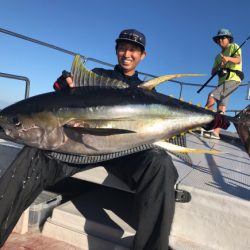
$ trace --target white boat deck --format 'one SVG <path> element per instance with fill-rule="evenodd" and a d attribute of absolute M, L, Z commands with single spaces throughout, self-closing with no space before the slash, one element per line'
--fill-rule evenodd
<path fill-rule="evenodd" d="M 187 135 L 187 146 L 194 148 L 215 149 L 225 152 L 219 155 L 199 154 L 189 154 L 193 164 L 192 167 L 173 155 L 174 163 L 179 173 L 177 188 L 186 190 L 191 193 L 191 201 L 187 203 L 176 203 L 176 210 L 171 232 L 170 245 L 177 250 L 190 249 L 194 250 L 199 249 L 233 249 L 250 249 L 250 219 L 249 215 L 250 207 L 250 159 L 237 138 L 229 137 L 225 134 L 222 141 L 206 139 L 194 133 Z M 47 219 L 42 232 L 43 235 L 64 241 L 79 248 L 93 250 L 129 249 L 135 231 L 129 225 L 128 211 L 132 202 L 132 193 L 125 185 L 114 177 L 107 174 L 101 166 L 94 169 L 90 169 L 77 174 L 73 177 L 83 180 L 83 185 L 93 185 L 91 189 L 83 190 L 81 194 L 71 200 L 60 205 L 54 209 L 51 218 Z M 8 142 L 0 141 L 0 168 L 3 172 L 19 150 L 18 147 L 10 147 Z M 90 184 L 88 182 L 101 184 L 103 185 Z"/>
<path fill-rule="evenodd" d="M 189 154 L 193 164 L 192 168 L 178 159 L 176 164 L 180 176 L 179 181 L 181 186 L 185 186 L 185 185 L 211 192 L 250 201 L 250 159 L 236 137 L 231 139 L 227 136 L 222 136 L 223 140 L 207 139 L 196 134 L 187 135 L 187 146 L 193 148 L 211 148 L 224 152 L 223 154 L 214 155 L 206 154 Z"/>

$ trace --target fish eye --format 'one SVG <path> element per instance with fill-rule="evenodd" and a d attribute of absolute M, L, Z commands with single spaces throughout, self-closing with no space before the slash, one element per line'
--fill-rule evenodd
<path fill-rule="evenodd" d="M 15 125 L 16 126 L 20 126 L 21 124 L 21 123 L 17 117 L 13 117 L 13 119 L 12 120 Z"/>

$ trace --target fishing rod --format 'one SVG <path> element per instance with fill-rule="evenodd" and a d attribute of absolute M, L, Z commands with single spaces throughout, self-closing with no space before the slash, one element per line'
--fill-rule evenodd
<path fill-rule="evenodd" d="M 201 87 L 197 92 L 198 93 L 200 93 L 203 88 L 216 76 L 219 70 L 217 71 L 213 74 L 211 76 Z M 250 39 L 250 36 L 248 36 L 246 40 L 237 48 L 231 56 L 232 58 L 240 48 Z"/>

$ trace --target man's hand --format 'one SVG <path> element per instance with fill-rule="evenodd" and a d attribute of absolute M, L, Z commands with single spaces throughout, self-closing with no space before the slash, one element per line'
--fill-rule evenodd
<path fill-rule="evenodd" d="M 213 121 L 208 124 L 204 127 L 207 130 L 211 130 L 217 128 L 227 129 L 230 125 L 230 122 L 226 119 L 227 118 L 219 113 L 216 113 Z"/>
<path fill-rule="evenodd" d="M 71 87 L 73 87 L 73 81 L 71 73 L 65 70 L 63 72 L 62 70 L 62 75 L 57 79 L 53 85 L 53 88 L 57 91 L 59 91 L 67 89 Z"/>

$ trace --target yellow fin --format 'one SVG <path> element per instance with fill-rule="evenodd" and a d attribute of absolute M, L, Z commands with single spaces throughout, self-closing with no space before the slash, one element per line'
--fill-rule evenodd
<path fill-rule="evenodd" d="M 225 152 L 214 150 L 196 149 L 179 146 L 171 143 L 169 143 L 165 141 L 159 141 L 152 144 L 164 148 L 166 150 L 173 151 L 173 152 L 190 153 L 197 153 L 214 154 L 221 154 Z"/>
<path fill-rule="evenodd" d="M 151 90 L 160 84 L 164 82 L 172 79 L 179 78 L 187 76 L 206 76 L 203 74 L 174 74 L 170 75 L 166 75 L 154 78 L 139 85 L 138 86 L 139 88 L 143 88 L 146 89 Z"/>
<path fill-rule="evenodd" d="M 76 55 L 74 58 L 71 69 L 71 74 L 73 78 L 73 86 L 76 87 L 84 87 L 91 86 L 107 88 L 108 87 L 113 88 L 117 88 L 121 89 L 130 87 L 129 86 L 129 85 L 122 81 L 115 79 L 98 75 L 92 71 L 89 71 L 85 66 L 81 59 L 81 55 Z"/>

